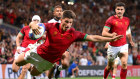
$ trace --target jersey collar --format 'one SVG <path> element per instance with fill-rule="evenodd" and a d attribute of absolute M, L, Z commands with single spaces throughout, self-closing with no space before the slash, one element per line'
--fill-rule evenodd
<path fill-rule="evenodd" d="M 113 16 L 116 18 L 122 20 L 123 18 L 122 16 L 122 19 L 118 18 L 118 16 L 116 15 Z"/>

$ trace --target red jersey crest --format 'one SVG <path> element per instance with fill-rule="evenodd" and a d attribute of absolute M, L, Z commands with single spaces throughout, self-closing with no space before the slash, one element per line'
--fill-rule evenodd
<path fill-rule="evenodd" d="M 57 31 L 54 31 L 53 34 L 53 36 L 56 36 L 57 35 Z"/>

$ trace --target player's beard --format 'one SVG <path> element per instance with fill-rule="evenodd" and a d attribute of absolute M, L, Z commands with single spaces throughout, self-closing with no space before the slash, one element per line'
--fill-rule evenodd
<path fill-rule="evenodd" d="M 123 17 L 123 14 L 122 13 L 118 13 L 117 16 L 119 17 Z"/>
<path fill-rule="evenodd" d="M 60 17 L 55 17 L 56 20 L 60 20 L 62 18 Z"/>
<path fill-rule="evenodd" d="M 63 26 L 62 24 L 62 29 L 63 31 L 67 31 L 69 29 L 67 25 L 65 23 Z"/>

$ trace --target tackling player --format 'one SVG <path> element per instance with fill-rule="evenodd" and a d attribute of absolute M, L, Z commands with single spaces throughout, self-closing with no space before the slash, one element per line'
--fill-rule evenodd
<path fill-rule="evenodd" d="M 16 41 L 17 50 L 15 54 L 15 59 L 12 65 L 12 68 L 13 72 L 17 72 L 18 71 L 20 67 L 15 64 L 15 62 L 20 54 L 23 53 L 21 52 L 25 50 L 25 49 L 29 44 L 33 44 L 39 40 L 41 39 L 33 40 L 29 38 L 29 33 L 30 27 L 28 26 L 24 26 L 20 31 L 17 36 Z M 20 79 L 24 79 L 24 78 L 26 74 L 28 69 L 29 69 L 30 65 L 31 64 L 26 64 L 28 65 L 24 65 L 22 68 L 22 71 L 19 77 L 17 78 Z M 38 15 L 34 15 L 32 18 L 32 22 L 35 22 L 35 24 L 42 22 L 41 21 L 40 17 Z M 31 76 L 29 72 L 27 78 L 30 79 L 31 79 Z M 21 39 L 22 41 L 20 44 Z"/>

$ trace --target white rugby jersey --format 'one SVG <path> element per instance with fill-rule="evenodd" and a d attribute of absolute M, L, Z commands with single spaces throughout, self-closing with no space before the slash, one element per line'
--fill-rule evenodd
<path fill-rule="evenodd" d="M 58 21 L 53 18 L 54 19 L 49 20 L 48 23 L 55 23 L 56 22 L 61 23 L 61 21 L 59 19 Z"/>

